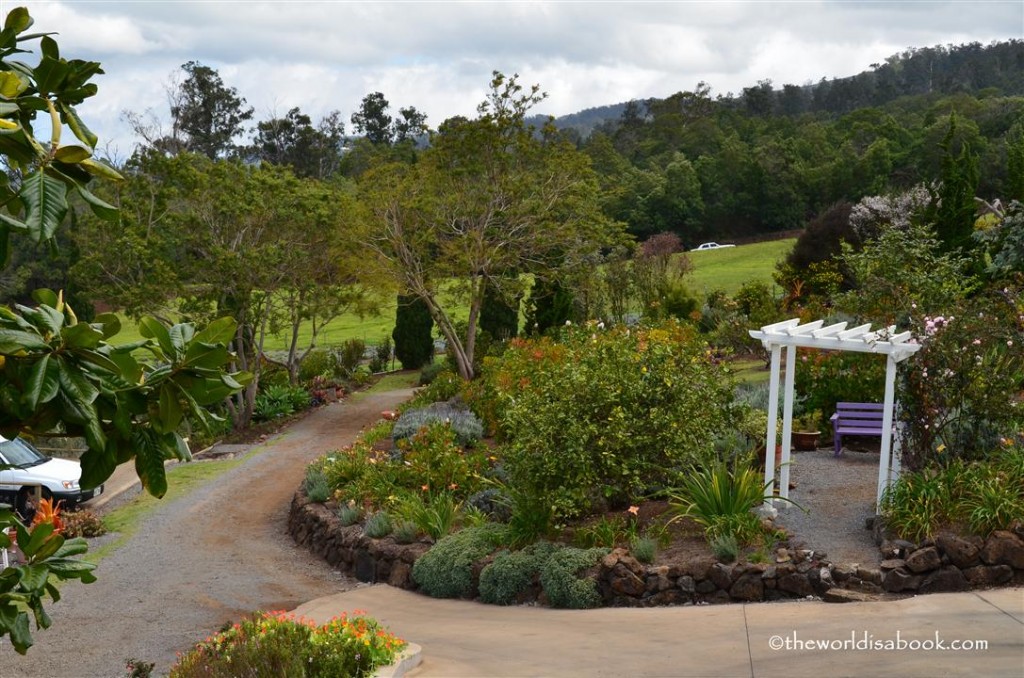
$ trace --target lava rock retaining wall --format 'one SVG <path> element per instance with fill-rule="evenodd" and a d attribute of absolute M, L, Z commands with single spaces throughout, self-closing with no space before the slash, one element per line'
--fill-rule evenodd
<path fill-rule="evenodd" d="M 942 535 L 920 544 L 885 538 L 884 529 L 875 530 L 884 559 L 879 568 L 831 564 L 823 552 L 780 548 L 773 563 L 724 564 L 711 557 L 694 558 L 680 565 L 644 565 L 623 549 L 614 549 L 587 573 L 594 577 L 603 605 L 635 607 L 763 601 L 816 596 L 839 602 L 858 599 L 859 594 L 902 593 L 955 591 L 1009 584 L 1024 585 L 1024 537 L 1013 532 L 999 531 L 987 538 Z M 390 537 L 377 540 L 366 536 L 359 525 L 342 526 L 333 508 L 309 501 L 301 490 L 293 497 L 288 526 L 294 540 L 326 560 L 331 565 L 366 582 L 381 582 L 404 589 L 416 590 L 411 574 L 413 563 L 432 546 L 427 540 L 401 546 Z M 544 598 L 536 581 L 528 602 Z M 476 580 L 482 567 L 473 567 L 473 575 Z"/>
<path fill-rule="evenodd" d="M 886 592 L 911 593 L 948 592 L 1010 584 L 1024 585 L 1024 539 L 1019 532 L 995 531 L 986 539 L 976 536 L 964 537 L 945 532 L 918 544 L 888 537 L 883 528 L 876 530 L 876 540 L 885 559 L 880 564 L 882 575 L 881 585 Z"/>

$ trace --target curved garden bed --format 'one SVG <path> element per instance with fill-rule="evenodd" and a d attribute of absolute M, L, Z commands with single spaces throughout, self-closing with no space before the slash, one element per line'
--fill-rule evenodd
<path fill-rule="evenodd" d="M 875 533 L 884 559 L 878 568 L 831 562 L 812 550 L 779 549 L 772 563 L 721 563 L 711 556 L 694 556 L 673 565 L 643 564 L 622 548 L 613 549 L 577 576 L 593 580 L 601 606 L 651 606 L 763 601 L 821 596 L 826 600 L 843 601 L 860 598 L 862 594 L 941 592 L 1024 584 L 1024 534 L 998 530 L 986 539 L 943 533 L 919 544 L 888 538 L 880 525 Z M 428 539 L 401 545 L 392 537 L 374 539 L 367 536 L 359 525 L 342 526 L 333 505 L 311 502 L 300 489 L 292 500 L 288 529 L 295 541 L 325 559 L 329 564 L 366 582 L 380 582 L 408 590 L 419 589 L 411 574 L 415 562 L 432 547 Z M 489 556 L 478 561 L 470 570 L 473 580 L 466 597 L 479 599 L 480 573 L 494 558 Z M 548 602 L 542 587 L 535 581 L 514 601 L 518 603 Z"/>

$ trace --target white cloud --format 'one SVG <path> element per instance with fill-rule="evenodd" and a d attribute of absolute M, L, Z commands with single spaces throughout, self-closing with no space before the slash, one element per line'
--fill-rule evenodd
<path fill-rule="evenodd" d="M 367 92 L 382 91 L 395 108 L 412 104 L 426 113 L 434 126 L 454 114 L 472 115 L 494 70 L 520 73 L 524 83 L 539 83 L 550 96 L 538 109 L 558 115 L 635 98 L 663 97 L 706 80 L 716 93 L 737 92 L 768 77 L 777 85 L 852 75 L 906 47 L 1015 38 L 1024 36 L 1024 2 L 852 2 L 848 1 L 778 2 L 313 2 L 96 2 L 85 0 L 73 2 L 29 2 L 38 30 L 57 30 L 64 55 L 101 61 L 107 74 L 99 78 L 100 94 L 82 110 L 96 131 L 128 148 L 131 136 L 118 118 L 123 109 L 167 111 L 163 87 L 170 73 L 191 59 L 211 66 L 255 108 L 258 119 L 298 106 L 314 118 L 338 108 L 346 121 Z"/>

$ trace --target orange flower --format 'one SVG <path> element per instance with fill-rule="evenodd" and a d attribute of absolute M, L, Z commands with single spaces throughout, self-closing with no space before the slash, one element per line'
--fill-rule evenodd
<path fill-rule="evenodd" d="M 639 515 L 639 507 L 637 506 L 630 506 L 627 510 L 627 512 L 635 516 Z"/>
<path fill-rule="evenodd" d="M 48 523 L 53 525 L 55 534 L 62 531 L 64 526 L 62 520 L 59 516 L 61 509 L 61 502 L 54 505 L 51 499 L 41 499 L 32 522 L 32 527 L 44 523 Z"/>

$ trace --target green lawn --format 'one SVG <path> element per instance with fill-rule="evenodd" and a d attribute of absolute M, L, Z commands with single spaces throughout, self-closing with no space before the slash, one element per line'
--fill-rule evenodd
<path fill-rule="evenodd" d="M 694 251 L 686 253 L 695 268 L 688 281 L 691 288 L 699 297 L 703 297 L 708 291 L 719 289 L 733 295 L 746 281 L 759 280 L 772 285 L 772 274 L 778 261 L 782 260 L 794 245 L 796 239 L 785 239 L 716 250 Z"/>
<path fill-rule="evenodd" d="M 732 248 L 686 253 L 695 267 L 687 282 L 692 291 L 701 299 L 708 291 L 720 289 L 732 295 L 746 282 L 757 279 L 772 285 L 772 276 L 776 263 L 783 258 L 793 246 L 795 238 L 739 246 Z M 374 345 L 390 335 L 394 325 L 396 303 L 393 297 L 382 304 L 378 315 L 360 317 L 352 312 L 336 318 L 321 331 L 318 337 L 318 346 L 339 346 L 347 340 L 355 338 L 364 340 L 368 345 Z M 116 338 L 117 343 L 127 343 L 141 339 L 136 324 L 122 316 L 123 330 Z M 266 348 L 271 351 L 286 349 L 284 335 L 268 337 Z M 306 322 L 300 330 L 300 348 L 308 345 L 311 329 Z M 453 316 L 464 321 L 469 311 L 464 307 L 455 307 Z"/>

